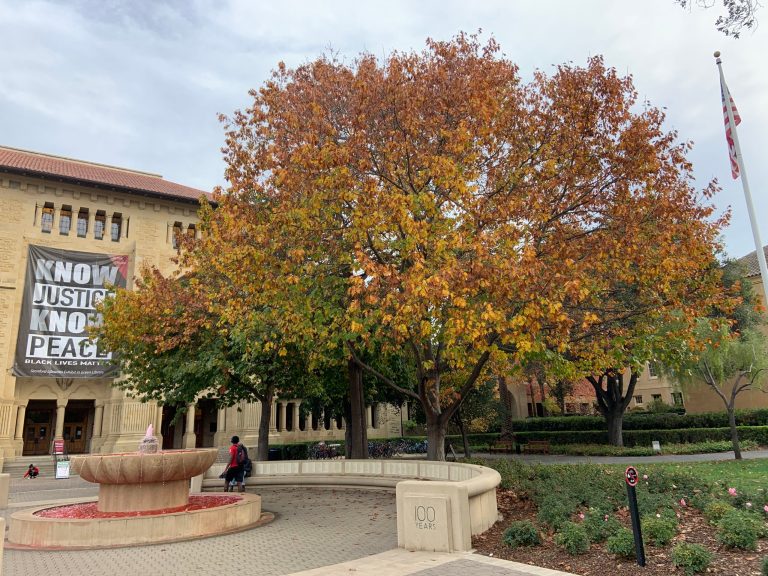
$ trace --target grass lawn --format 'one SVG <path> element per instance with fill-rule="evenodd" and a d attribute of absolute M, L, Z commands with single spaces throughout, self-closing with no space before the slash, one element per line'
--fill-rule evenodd
<path fill-rule="evenodd" d="M 720 486 L 726 488 L 733 487 L 742 492 L 754 493 L 759 489 L 768 489 L 768 459 L 757 459 L 753 460 L 733 460 L 713 462 L 686 463 L 674 464 L 648 464 L 639 467 L 641 475 L 644 470 L 663 470 L 669 472 L 688 472 L 700 478 L 706 483 Z"/>

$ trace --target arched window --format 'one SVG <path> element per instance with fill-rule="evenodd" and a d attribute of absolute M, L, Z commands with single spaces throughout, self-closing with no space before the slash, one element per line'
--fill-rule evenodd
<path fill-rule="evenodd" d="M 60 234 L 63 235 L 68 235 L 71 229 L 72 219 L 72 210 L 70 206 L 62 206 L 60 214 L 59 226 Z"/>
<path fill-rule="evenodd" d="M 80 208 L 78 213 L 77 220 L 77 236 L 83 238 L 87 236 L 88 228 L 88 219 L 89 213 L 87 208 Z"/>
<path fill-rule="evenodd" d="M 52 203 L 46 203 L 43 208 L 41 218 L 41 231 L 46 233 L 50 233 L 52 229 L 54 217 L 54 209 Z"/>
<path fill-rule="evenodd" d="M 111 221 L 111 240 L 114 242 L 119 242 L 121 236 L 122 224 L 122 217 L 120 213 L 113 213 Z"/>

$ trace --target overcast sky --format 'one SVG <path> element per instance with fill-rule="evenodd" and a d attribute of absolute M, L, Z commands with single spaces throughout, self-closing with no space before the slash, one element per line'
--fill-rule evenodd
<path fill-rule="evenodd" d="M 768 157 L 766 150 L 768 123 L 768 7 L 757 13 L 762 26 L 734 41 L 714 29 L 719 8 L 684 10 L 671 0 L 463 0 L 358 0 L 354 1 L 306 0 L 132 0 L 0 0 L 0 145 L 15 147 L 158 173 L 173 181 L 207 190 L 223 182 L 223 130 L 216 116 L 249 105 L 248 89 L 259 87 L 280 60 L 293 67 L 332 49 L 351 60 L 363 50 L 383 57 L 393 50 L 422 50 L 426 38 L 449 39 L 461 30 L 495 36 L 506 56 L 517 63 L 524 78 L 563 62 L 584 64 L 590 55 L 603 54 L 607 64 L 633 76 L 640 97 L 666 109 L 668 127 L 696 145 L 691 155 L 699 187 L 716 177 L 724 189 L 714 200 L 719 210 L 732 207 L 733 219 L 723 238 L 729 255 L 738 258 L 754 249 L 740 180 L 731 180 L 724 134 L 717 71 L 712 52 L 722 50 L 725 74 L 742 119 L 739 132 L 763 242 L 768 244 Z"/>

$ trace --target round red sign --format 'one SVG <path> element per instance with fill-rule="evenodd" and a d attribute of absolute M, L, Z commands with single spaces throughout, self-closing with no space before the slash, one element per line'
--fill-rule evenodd
<path fill-rule="evenodd" d="M 638 482 L 638 474 L 637 470 L 633 466 L 629 466 L 626 470 L 625 475 L 625 480 L 628 485 L 632 487 L 636 486 Z"/>

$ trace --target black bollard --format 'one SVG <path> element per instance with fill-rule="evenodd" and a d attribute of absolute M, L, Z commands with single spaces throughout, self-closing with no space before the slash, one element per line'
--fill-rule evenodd
<path fill-rule="evenodd" d="M 629 504 L 630 515 L 632 524 L 636 554 L 637 564 L 642 567 L 646 565 L 643 542 L 642 538 L 640 521 L 635 487 L 638 481 L 638 475 L 637 470 L 631 466 L 626 469 L 625 475 Z"/>

